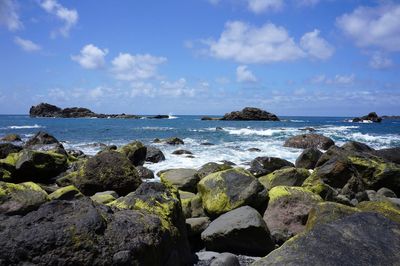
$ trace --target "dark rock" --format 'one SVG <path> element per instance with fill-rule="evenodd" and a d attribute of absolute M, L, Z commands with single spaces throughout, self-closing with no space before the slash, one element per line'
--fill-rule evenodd
<path fill-rule="evenodd" d="M 25 146 L 29 147 L 30 146 L 41 144 L 50 144 L 59 143 L 59 141 L 53 136 L 47 133 L 47 132 L 40 131 L 36 134 L 26 142 Z"/>
<path fill-rule="evenodd" d="M 1 141 L 8 142 L 14 142 L 21 141 L 21 137 L 17 134 L 9 134 L 1 138 Z"/>
<path fill-rule="evenodd" d="M 210 121 L 221 120 L 221 118 L 212 117 L 206 116 L 205 116 L 200 119 L 204 121 L 204 120 L 208 121 L 206 120 Z"/>
<path fill-rule="evenodd" d="M 216 131 L 223 131 L 225 130 L 221 127 L 216 127 Z"/>
<path fill-rule="evenodd" d="M 394 147 L 396 148 L 391 148 L 376 150 L 374 153 L 375 155 L 384 159 L 390 162 L 400 164 L 400 147 Z"/>
<path fill-rule="evenodd" d="M 296 160 L 295 165 L 295 166 L 299 168 L 314 169 L 319 159 L 322 155 L 322 153 L 319 149 L 315 148 L 308 148 L 304 150 L 303 151 Z"/>
<path fill-rule="evenodd" d="M 60 188 L 55 191 L 49 195 L 49 199 L 52 200 L 72 200 L 81 198 L 83 195 L 75 186 L 71 185 L 69 186 Z"/>
<path fill-rule="evenodd" d="M 259 256 L 264 256 L 274 249 L 274 244 L 271 239 L 270 233 L 267 226 L 258 212 L 254 209 L 248 206 L 244 206 L 222 215 L 212 222 L 200 236 L 205 243 L 207 250 L 210 250 L 220 252 L 230 252 L 240 254 Z"/>
<path fill-rule="evenodd" d="M 131 162 L 132 164 L 136 166 L 143 165 L 146 159 L 147 147 L 143 145 L 140 141 L 135 141 L 123 146 L 120 149 L 116 150 L 121 153 L 127 157 Z"/>
<path fill-rule="evenodd" d="M 177 155 L 184 155 L 184 154 L 188 155 L 192 155 L 193 153 L 187 150 L 179 149 L 181 150 L 176 150 L 173 152 L 172 153 L 172 154 Z"/>
<path fill-rule="evenodd" d="M 397 195 L 391 190 L 387 188 L 383 188 L 385 187 L 381 188 L 377 191 L 377 195 L 384 196 L 384 197 L 397 198 Z"/>
<path fill-rule="evenodd" d="M 0 146 L 0 159 L 2 159 L 6 158 L 9 154 L 13 153 L 17 153 L 23 149 L 22 147 L 14 145 L 15 144 L 7 143 L 1 143 Z"/>
<path fill-rule="evenodd" d="M 375 112 L 372 112 L 367 115 L 362 117 L 357 117 L 352 119 L 351 122 L 360 122 L 367 121 L 378 122 L 378 123 L 382 121 L 382 118 L 378 116 Z"/>
<path fill-rule="evenodd" d="M 308 170 L 303 168 L 285 167 L 285 168 L 277 170 L 265 176 L 263 176 L 258 179 L 260 183 L 264 185 L 264 187 L 268 190 L 276 186 L 301 186 L 310 174 Z"/>
<path fill-rule="evenodd" d="M 222 164 L 220 163 L 209 162 L 200 167 L 200 168 L 197 172 L 197 174 L 200 178 L 201 179 L 205 177 L 210 174 L 221 171 L 229 169 L 233 168 L 232 167 L 231 165 L 223 163 Z"/>
<path fill-rule="evenodd" d="M 171 145 L 183 145 L 184 143 L 184 141 L 176 137 L 171 137 L 173 138 L 169 138 L 163 141 L 166 142 L 164 143 Z"/>
<path fill-rule="evenodd" d="M 58 116 L 62 109 L 56 106 L 49 104 L 45 103 L 41 103 L 40 105 L 34 106 L 31 107 L 29 113 L 31 117 L 54 117 Z"/>
<path fill-rule="evenodd" d="M 250 148 L 246 151 L 255 152 L 261 152 L 261 150 L 257 148 Z"/>
<path fill-rule="evenodd" d="M 98 192 L 109 190 L 114 190 L 120 195 L 124 195 L 135 190 L 141 183 L 138 172 L 128 159 L 123 154 L 113 151 L 108 152 L 104 152 L 89 159 L 85 163 L 78 171 L 71 174 L 72 181 L 81 192 L 86 195 L 92 195 Z"/>
<path fill-rule="evenodd" d="M 250 164 L 250 168 L 248 169 L 251 173 L 257 177 L 263 176 L 268 174 L 274 171 L 288 166 L 290 167 L 294 167 L 293 163 L 283 159 L 274 157 L 256 157 Z"/>
<path fill-rule="evenodd" d="M 315 226 L 312 230 L 305 233 L 286 243 L 280 248 L 272 252 L 266 257 L 255 262 L 253 266 L 270 265 L 310 265 L 310 261 L 314 265 L 396 265 L 400 259 L 400 254 L 398 251 L 400 248 L 400 224 L 394 222 L 378 214 L 372 213 L 357 213 L 331 223 Z"/>
<path fill-rule="evenodd" d="M 68 152 L 65 150 L 64 146 L 60 143 L 54 143 L 52 144 L 40 144 L 29 146 L 29 150 L 45 152 L 50 152 L 60 154 L 66 156 L 68 156 Z"/>
<path fill-rule="evenodd" d="M 157 116 L 152 116 L 146 117 L 149 119 L 168 119 L 169 117 L 169 115 L 155 115 Z"/>
<path fill-rule="evenodd" d="M 146 161 L 154 163 L 157 163 L 161 161 L 165 160 L 165 157 L 161 150 L 157 148 L 151 146 L 147 146 L 147 150 L 145 162 Z"/>
<path fill-rule="evenodd" d="M 86 155 L 80 150 L 71 149 L 67 150 L 68 155 L 78 158 L 83 157 Z"/>
<path fill-rule="evenodd" d="M 215 144 L 208 142 L 203 142 L 201 143 L 200 144 L 200 145 L 207 146 L 214 146 Z"/>
<path fill-rule="evenodd" d="M 199 250 L 203 248 L 204 244 L 201 239 L 201 233 L 207 228 L 211 221 L 208 217 L 200 217 L 196 218 L 192 218 L 186 219 L 186 223 L 188 227 L 188 234 L 189 240 L 192 250 Z"/>
<path fill-rule="evenodd" d="M 284 146 L 285 147 L 299 148 L 303 149 L 310 148 L 317 148 L 325 150 L 327 150 L 330 146 L 334 145 L 334 144 L 333 140 L 329 138 L 322 135 L 316 134 L 302 134 L 304 135 L 300 135 L 291 137 L 285 141 Z"/>
<path fill-rule="evenodd" d="M 154 177 L 154 172 L 151 170 L 143 166 L 137 166 L 136 169 L 138 173 L 140 178 L 143 179 L 153 179 Z"/>
<path fill-rule="evenodd" d="M 228 253 L 223 253 L 221 254 L 211 262 L 210 266 L 240 266 L 239 259 L 234 254 Z"/>
<path fill-rule="evenodd" d="M 347 151 L 352 152 L 373 152 L 374 150 L 374 149 L 363 143 L 362 143 L 355 141 L 350 141 L 346 143 L 341 147 L 341 148 Z"/>
<path fill-rule="evenodd" d="M 197 175 L 197 171 L 194 169 L 183 168 L 179 168 L 177 169 L 171 169 L 164 171 L 159 174 L 161 181 L 166 184 L 171 185 L 181 190 L 186 191 L 197 193 L 197 184 L 200 180 L 199 176 Z"/>
<path fill-rule="evenodd" d="M 31 212 L 24 216 L 0 217 L 1 223 L 0 238 L 1 242 L 0 249 L 0 262 L 5 265 L 24 265 L 28 264 L 47 265 L 186 265 L 191 262 L 189 252 L 180 248 L 178 240 L 185 241 L 171 229 L 163 228 L 160 217 L 146 212 L 135 210 L 117 210 L 113 211 L 106 207 L 96 205 L 87 200 L 63 201 L 53 201 L 43 205 L 36 211 Z"/>
<path fill-rule="evenodd" d="M 265 111 L 258 108 L 246 107 L 241 111 L 237 111 L 225 114 L 221 119 L 222 120 L 247 120 L 245 121 L 252 120 L 257 120 L 266 121 L 264 120 L 271 121 L 279 121 L 279 118 L 274 114 Z"/>
<path fill-rule="evenodd" d="M 298 130 L 304 131 L 315 132 L 316 130 L 316 129 L 311 127 L 307 127 L 305 128 L 301 128 Z"/>

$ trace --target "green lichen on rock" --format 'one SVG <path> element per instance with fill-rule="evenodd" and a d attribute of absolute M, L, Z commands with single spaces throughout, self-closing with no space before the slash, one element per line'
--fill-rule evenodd
<path fill-rule="evenodd" d="M 310 173 L 307 169 L 301 168 L 288 167 L 288 168 L 279 169 L 267 175 L 263 176 L 258 179 L 260 183 L 264 185 L 269 191 L 273 187 L 282 185 L 289 186 L 301 186 L 310 174 Z"/>
<path fill-rule="evenodd" d="M 278 186 L 273 188 L 269 191 L 269 203 L 273 203 L 275 201 L 285 197 L 306 197 L 312 199 L 316 201 L 322 201 L 322 198 L 318 195 L 306 188 L 298 187 L 282 186 Z"/>
<path fill-rule="evenodd" d="M 191 201 L 196 195 L 193 193 L 179 190 L 179 194 L 180 196 L 182 209 L 184 214 L 185 218 L 190 218 L 192 215 Z"/>
<path fill-rule="evenodd" d="M 16 167 L 15 166 L 17 162 L 20 157 L 21 153 L 13 153 L 9 154 L 6 158 L 0 160 L 0 163 L 8 164 L 8 165 L 12 166 Z"/>
<path fill-rule="evenodd" d="M 92 196 L 91 197 L 92 200 L 98 203 L 102 204 L 106 204 L 110 203 L 118 198 L 118 194 L 114 191 L 105 191 L 103 192 L 99 192 Z"/>
<path fill-rule="evenodd" d="M 323 198 L 325 199 L 331 195 L 333 191 L 333 188 L 328 185 L 321 180 L 315 171 L 303 182 L 302 187 L 307 189 L 310 191 L 319 195 Z"/>
<path fill-rule="evenodd" d="M 143 165 L 146 158 L 147 148 L 139 141 L 135 141 L 123 146 L 116 151 L 119 152 L 126 156 L 135 166 L 142 165 Z"/>
<path fill-rule="evenodd" d="M 383 201 L 375 202 L 369 201 L 365 201 L 360 203 L 356 206 L 356 207 L 363 212 L 373 212 L 378 213 L 382 215 L 391 220 L 400 224 L 400 208 L 396 205 L 388 201 Z"/>
<path fill-rule="evenodd" d="M 64 187 L 58 189 L 49 195 L 49 199 L 52 200 L 70 200 L 82 197 L 83 195 L 75 186 L 71 185 Z"/>
<path fill-rule="evenodd" d="M 0 213 L 4 213 L 9 215 L 20 214 L 24 214 L 37 208 L 48 200 L 48 196 L 46 192 L 38 185 L 32 182 L 27 182 L 19 184 L 9 183 L 0 181 Z"/>

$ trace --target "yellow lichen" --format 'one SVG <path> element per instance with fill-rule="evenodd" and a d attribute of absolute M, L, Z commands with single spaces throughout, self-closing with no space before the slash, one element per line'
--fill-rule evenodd
<path fill-rule="evenodd" d="M 296 196 L 296 197 L 301 196 L 307 197 L 312 199 L 316 201 L 322 201 L 322 199 L 320 196 L 305 188 L 300 187 L 282 186 L 278 186 L 273 188 L 269 191 L 269 198 L 270 198 L 269 202 L 271 203 L 281 198 L 285 197 Z"/>
<path fill-rule="evenodd" d="M 364 201 L 357 205 L 358 209 L 364 212 L 372 212 L 381 214 L 387 218 L 390 219 L 395 222 L 400 223 L 400 209 L 394 204 L 388 201 L 382 201 L 376 202 L 368 201 Z"/>
<path fill-rule="evenodd" d="M 68 185 L 70 186 L 63 187 L 58 189 L 49 195 L 49 198 L 52 200 L 59 199 L 61 198 L 68 193 L 75 194 L 73 195 L 79 196 L 77 195 L 82 195 L 80 191 L 74 186 L 72 185 Z"/>

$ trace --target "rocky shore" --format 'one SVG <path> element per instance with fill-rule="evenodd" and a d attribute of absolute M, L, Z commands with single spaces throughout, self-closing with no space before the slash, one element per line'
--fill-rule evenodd
<path fill-rule="evenodd" d="M 86 108 L 77 107 L 67 108 L 62 109 L 62 108 L 46 103 L 41 103 L 38 105 L 30 107 L 29 113 L 30 117 L 43 117 L 66 118 L 108 118 L 131 119 L 139 119 L 143 118 L 154 119 L 167 119 L 170 117 L 167 115 L 145 116 L 132 115 L 124 114 L 98 114 Z"/>
<path fill-rule="evenodd" d="M 146 162 L 157 163 L 166 159 L 163 152 L 158 148 L 135 141 L 121 147 L 107 146 L 95 156 L 88 156 L 77 150 L 66 150 L 57 138 L 45 132 L 39 132 L 23 144 L 18 135 L 3 136 L 0 147 L 0 265 L 341 265 L 398 265 L 400 258 L 400 148 L 376 150 L 360 142 L 348 142 L 339 148 L 331 138 L 313 133 L 295 136 L 286 140 L 283 145 L 304 150 L 294 163 L 276 157 L 260 156 L 251 161 L 247 170 L 228 162 L 210 162 L 196 169 L 178 167 L 154 173 L 142 165 Z M 178 138 L 156 140 L 163 145 L 180 145 L 184 142 Z M 159 176 L 161 182 L 151 181 L 155 174 Z M 188 155 L 187 151 L 181 149 L 177 154 Z"/>

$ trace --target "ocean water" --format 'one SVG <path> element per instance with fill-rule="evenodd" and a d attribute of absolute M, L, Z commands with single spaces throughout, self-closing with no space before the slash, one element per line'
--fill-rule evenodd
<path fill-rule="evenodd" d="M 377 149 L 400 146 L 400 120 L 385 120 L 381 123 L 355 123 L 345 122 L 346 117 L 281 117 L 282 122 L 262 121 L 201 121 L 201 116 L 172 116 L 168 119 L 157 120 L 153 119 L 85 119 L 32 118 L 28 116 L 2 115 L 0 119 L 0 136 L 12 133 L 18 133 L 23 139 L 27 139 L 40 130 L 48 132 L 61 141 L 66 148 L 81 149 L 85 154 L 95 155 L 100 149 L 99 143 L 121 145 L 128 143 L 134 140 L 140 140 L 146 145 L 150 144 L 161 149 L 167 157 L 165 161 L 155 164 L 146 164 L 145 166 L 157 172 L 162 169 L 186 167 L 197 168 L 208 162 L 217 162 L 223 160 L 228 160 L 245 167 L 253 158 L 260 156 L 271 156 L 283 158 L 294 162 L 300 153 L 300 149 L 282 147 L 288 137 L 304 133 L 301 129 L 307 127 L 312 127 L 316 129 L 316 133 L 331 137 L 339 146 L 350 140 L 363 142 Z M 185 145 L 174 146 L 151 143 L 156 138 L 176 137 L 184 139 Z M 176 155 L 170 154 L 177 149 L 185 149 L 193 152 L 195 158 L 188 158 L 183 155 Z M 262 152 L 254 152 L 246 151 L 250 148 L 258 148 Z M 201 145 L 205 142 L 215 144 L 210 146 Z M 217 126 L 224 130 L 216 130 Z"/>

